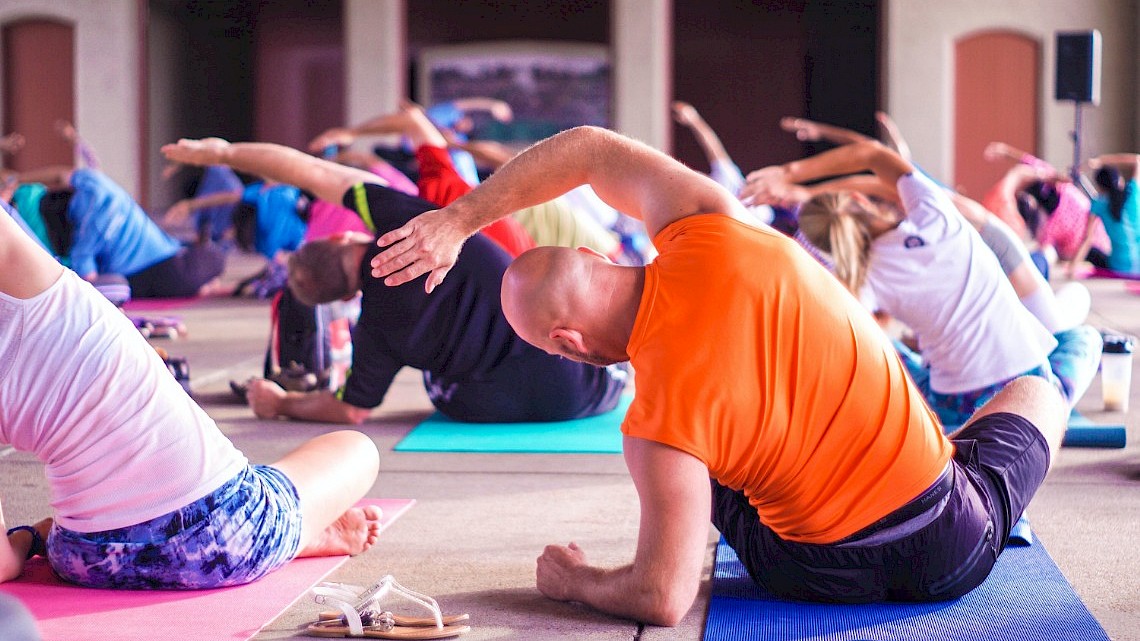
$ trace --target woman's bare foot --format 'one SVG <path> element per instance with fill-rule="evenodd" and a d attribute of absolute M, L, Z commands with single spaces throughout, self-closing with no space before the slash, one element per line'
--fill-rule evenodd
<path fill-rule="evenodd" d="M 230 283 L 223 282 L 220 277 L 212 280 L 201 286 L 197 293 L 199 297 L 222 296 L 231 296 L 235 291 L 235 285 Z"/>
<path fill-rule="evenodd" d="M 370 506 L 350 508 L 314 540 L 298 553 L 297 557 L 331 556 L 340 555 L 355 555 L 365 551 L 375 544 L 380 536 L 382 511 L 378 506 Z"/>

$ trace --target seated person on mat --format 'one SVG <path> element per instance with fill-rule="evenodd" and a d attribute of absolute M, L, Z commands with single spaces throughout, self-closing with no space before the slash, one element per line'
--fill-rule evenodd
<path fill-rule="evenodd" d="M 270 466 L 251 465 L 182 388 L 128 318 L 70 270 L 65 269 L 4 214 L 0 219 L 0 336 L 0 430 L 0 443 L 36 455 L 46 466 L 54 518 L 11 530 L 0 541 L 0 582 L 18 577 L 30 555 L 43 553 L 61 578 L 87 587 L 137 589 L 199 589 L 241 584 L 257 579 L 299 556 L 356 554 L 369 548 L 378 538 L 380 512 L 374 507 L 356 508 L 352 505 L 372 487 L 378 471 L 378 453 L 370 438 L 355 431 L 339 431 L 315 437 Z"/>
<path fill-rule="evenodd" d="M 118 274 L 127 278 L 133 298 L 189 297 L 216 293 L 225 262 L 224 253 L 215 245 L 198 243 L 184 247 L 160 228 L 124 189 L 104 174 L 94 169 L 57 166 L 20 173 L 21 182 L 42 182 L 54 196 L 40 201 L 41 212 L 45 220 L 57 222 L 62 231 L 56 235 L 64 246 L 53 247 L 59 256 L 68 258 L 70 267 L 87 280 L 93 280 L 100 274 Z"/>
<path fill-rule="evenodd" d="M 1101 345 L 1100 333 L 1086 325 L 1073 326 L 1072 319 L 1053 319 L 1050 330 L 1029 310 L 1037 302 L 1030 295 L 1021 303 L 1010 277 L 1037 275 L 1011 232 L 985 211 L 972 222 L 984 228 L 982 234 L 968 222 L 948 193 L 895 152 L 875 141 L 862 141 L 807 158 L 751 173 L 746 191 L 761 201 L 784 198 L 802 182 L 869 171 L 874 173 L 840 179 L 862 187 L 821 193 L 801 205 L 800 227 L 809 240 L 832 257 L 837 277 L 855 297 L 872 298 L 874 307 L 898 319 L 917 335 L 922 356 L 903 352 L 910 372 L 944 425 L 960 425 L 1010 381 L 1025 374 L 1038 375 L 1059 385 L 1070 408 L 1082 397 L 1098 368 Z M 1042 280 L 1036 290 L 1052 299 L 1052 292 Z M 873 201 L 865 193 L 888 194 L 887 198 Z"/>
<path fill-rule="evenodd" d="M 480 233 L 464 246 L 455 278 L 435 296 L 427 296 L 421 283 L 393 289 L 368 276 L 368 260 L 379 251 L 371 236 L 349 235 L 306 243 L 289 260 L 289 288 L 301 303 L 310 305 L 348 298 L 361 290 L 361 313 L 353 333 L 352 367 L 345 385 L 335 394 L 326 391 L 288 392 L 262 379 L 251 382 L 247 399 L 258 416 L 359 424 L 382 401 L 397 372 L 406 365 L 423 371 L 425 389 L 436 408 L 453 419 L 471 422 L 550 421 L 586 417 L 615 408 L 627 376 L 623 370 L 581 364 L 545 354 L 517 337 L 503 316 L 499 296 L 502 276 L 511 257 Z M 381 234 L 401 226 L 421 212 L 436 209 L 434 204 L 382 186 L 373 174 L 333 163 L 278 145 L 188 139 L 162 147 L 168 159 L 191 164 L 225 163 L 240 171 L 295 184 L 330 202 L 343 202 Z"/>
<path fill-rule="evenodd" d="M 1095 171 L 1095 181 L 1101 192 L 1093 201 L 1085 237 L 1073 261 L 1074 267 L 1086 259 L 1095 240 L 1095 230 L 1102 225 L 1110 240 L 1110 251 L 1106 261 L 1108 270 L 1118 275 L 1134 278 L 1140 277 L 1140 154 L 1126 154 L 1107 154 L 1093 158 L 1088 161 L 1089 168 Z"/>
<path fill-rule="evenodd" d="M 548 546 L 537 562 L 537 585 L 549 598 L 583 602 L 603 611 L 656 624 L 674 625 L 686 614 L 698 592 L 707 545 L 709 513 L 759 585 L 784 598 L 848 602 L 945 600 L 966 594 L 986 577 L 1059 447 L 1067 412 L 1055 388 L 1037 376 L 1016 379 L 982 408 L 959 434 L 946 438 L 882 330 L 840 283 L 792 240 L 768 228 L 744 225 L 741 202 L 715 182 L 645 145 L 599 128 L 581 127 L 558 134 L 525 151 L 468 195 L 442 210 L 425 213 L 377 240 L 386 249 L 373 260 L 373 274 L 394 288 L 420 284 L 428 289 L 446 287 L 465 238 L 490 220 L 587 182 L 609 203 L 644 220 L 661 254 L 646 268 L 615 266 L 594 255 L 563 248 L 537 248 L 515 260 L 504 279 L 503 307 L 519 334 L 548 352 L 599 364 L 629 360 L 637 374 L 636 394 L 623 426 L 624 456 L 641 500 L 641 526 L 633 564 L 612 570 L 591 566 L 579 546 Z"/>

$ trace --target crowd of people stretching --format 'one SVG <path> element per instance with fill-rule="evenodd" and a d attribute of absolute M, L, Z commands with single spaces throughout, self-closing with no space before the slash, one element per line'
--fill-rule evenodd
<path fill-rule="evenodd" d="M 633 562 L 620 568 L 596 568 L 576 544 L 547 546 L 536 563 L 537 588 L 552 599 L 582 602 L 616 615 L 662 625 L 676 625 L 697 597 L 710 517 L 758 584 L 779 597 L 829 602 L 934 601 L 961 597 L 986 578 L 1057 454 L 1069 414 L 1097 374 L 1103 336 L 1087 324 L 1089 291 L 1072 279 L 1054 291 L 1048 274 L 1140 276 L 1140 155 L 1112 154 L 1091 158 L 1097 192 L 1025 152 L 995 141 L 978 162 L 1015 162 L 980 202 L 951 189 L 917 167 L 895 123 L 879 113 L 883 140 L 794 116 L 780 122 L 797 139 L 834 143 L 828 151 L 743 174 L 693 105 L 677 102 L 672 111 L 708 154 L 707 176 L 638 141 L 596 126 L 565 130 L 520 152 L 463 136 L 463 115 L 474 108 L 511 119 L 505 102 L 475 98 L 425 110 L 411 102 L 359 125 L 332 128 L 315 136 L 306 151 L 266 143 L 184 139 L 162 147 L 171 173 L 198 167 L 197 189 L 156 220 L 106 175 L 72 126 L 58 128 L 76 146 L 76 166 L 3 173 L 0 264 L 0 443 L 35 454 L 47 466 L 53 517 L 12 529 L 0 543 L 0 581 L 19 577 L 27 559 L 43 554 L 59 577 L 79 585 L 125 589 L 199 589 L 251 582 L 299 556 L 361 553 L 378 540 L 380 511 L 353 506 L 376 483 L 379 455 L 371 437 L 357 430 L 330 430 L 269 465 L 252 464 L 165 369 L 163 360 L 105 292 L 127 285 L 133 298 L 207 296 L 235 292 L 222 279 L 228 251 L 254 251 L 267 261 L 262 289 L 301 309 L 356 299 L 350 373 L 336 388 L 286 389 L 270 378 L 255 378 L 241 388 L 256 416 L 359 425 L 380 405 L 400 368 L 418 368 L 431 403 L 448 417 L 471 424 L 583 418 L 614 410 L 623 392 L 635 395 L 622 424 L 624 455 L 641 503 L 641 529 Z M 410 171 L 354 147 L 360 138 L 398 136 L 414 158 Z M 0 151 L 17 154 L 21 137 L 8 135 Z M 190 225 L 193 238 L 178 238 L 168 230 Z"/>

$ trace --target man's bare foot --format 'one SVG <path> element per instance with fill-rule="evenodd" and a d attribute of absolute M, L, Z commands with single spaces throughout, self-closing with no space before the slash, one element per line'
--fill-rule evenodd
<path fill-rule="evenodd" d="M 355 555 L 365 551 L 375 544 L 380 536 L 382 511 L 378 506 L 370 506 L 350 508 L 312 542 L 299 552 L 297 556 L 302 557 L 347 555 Z"/>

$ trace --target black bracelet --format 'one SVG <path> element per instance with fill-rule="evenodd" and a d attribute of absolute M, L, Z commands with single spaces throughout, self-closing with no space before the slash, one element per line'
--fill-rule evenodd
<path fill-rule="evenodd" d="M 22 525 L 8 529 L 6 535 L 10 535 L 18 531 L 26 531 L 30 533 L 32 537 L 32 543 L 25 558 L 26 561 L 38 555 L 46 557 L 47 555 L 46 544 L 43 538 L 40 534 L 34 527 L 26 525 Z"/>

